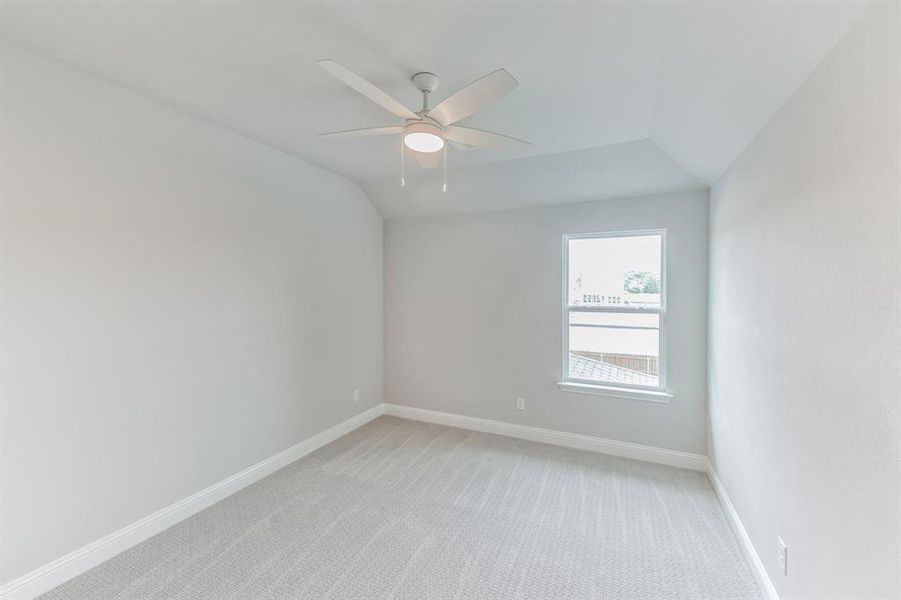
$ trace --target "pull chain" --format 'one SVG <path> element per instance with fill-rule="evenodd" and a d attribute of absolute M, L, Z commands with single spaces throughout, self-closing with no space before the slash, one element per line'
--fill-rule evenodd
<path fill-rule="evenodd" d="M 447 192 L 447 143 L 445 143 L 443 149 L 444 175 L 443 188 L 443 192 Z"/>
<path fill-rule="evenodd" d="M 400 145 L 401 153 L 401 186 L 405 188 L 405 173 L 404 171 L 405 157 L 403 137 L 402 135 L 400 139 L 401 141 Z"/>

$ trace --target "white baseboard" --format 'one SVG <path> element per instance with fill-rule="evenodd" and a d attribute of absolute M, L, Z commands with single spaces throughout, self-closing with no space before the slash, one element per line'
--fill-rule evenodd
<path fill-rule="evenodd" d="M 707 471 L 707 458 L 703 455 L 678 451 L 585 435 L 460 415 L 393 404 L 385 404 L 385 414 L 415 420 L 496 434 L 571 448 L 579 449 L 699 471 Z"/>
<path fill-rule="evenodd" d="M 374 419 L 384 413 L 384 405 L 380 404 L 299 443 L 271 457 L 167 507 L 5 584 L 0 589 L 0 600 L 29 600 L 88 570 L 217 502 Z"/>
<path fill-rule="evenodd" d="M 753 573 L 763 593 L 768 600 L 779 600 L 778 594 L 739 516 L 713 466 L 708 459 L 707 464 L 707 474 L 729 521 L 749 562 Z"/>

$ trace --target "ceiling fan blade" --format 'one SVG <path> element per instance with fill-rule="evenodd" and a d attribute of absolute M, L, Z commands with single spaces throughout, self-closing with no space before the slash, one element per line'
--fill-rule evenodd
<path fill-rule="evenodd" d="M 476 147 L 470 145 L 452 141 L 448 140 L 450 144 L 455 150 L 462 151 L 466 151 L 476 149 Z"/>
<path fill-rule="evenodd" d="M 382 135 L 399 134 L 405 129 L 401 126 L 388 126 L 386 127 L 381 127 L 346 130 L 319 134 L 319 137 L 330 139 L 338 139 L 375 136 Z"/>
<path fill-rule="evenodd" d="M 417 162 L 422 169 L 435 168 L 440 162 L 442 154 L 442 151 L 430 152 L 428 153 L 412 151 L 415 156 Z"/>
<path fill-rule="evenodd" d="M 399 117 L 406 119 L 419 119 L 417 115 L 401 103 L 373 84 L 334 61 L 330 59 L 318 60 L 317 64 L 347 85 L 351 87 L 367 98 Z"/>
<path fill-rule="evenodd" d="M 444 125 L 449 125 L 475 113 L 494 101 L 513 90 L 518 84 L 517 80 L 508 72 L 504 69 L 498 69 L 451 95 L 429 111 L 428 116 L 435 119 Z"/>
<path fill-rule="evenodd" d="M 458 126 L 450 126 L 443 129 L 444 138 L 452 142 L 457 142 L 471 146 L 501 150 L 517 149 L 527 147 L 531 145 L 530 143 L 516 138 L 500 134 L 477 129 Z"/>

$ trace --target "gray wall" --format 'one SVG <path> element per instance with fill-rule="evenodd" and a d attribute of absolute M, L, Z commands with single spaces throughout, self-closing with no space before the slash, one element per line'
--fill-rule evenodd
<path fill-rule="evenodd" d="M 422 218 L 385 222 L 385 396 L 387 402 L 640 443 L 689 452 L 705 452 L 707 242 L 708 192 L 702 191 L 469 215 Z M 670 404 L 560 392 L 556 385 L 562 374 L 562 235 L 566 233 L 644 229 L 668 228 L 669 387 L 676 396 Z M 526 397 L 526 411 L 514 410 L 516 396 Z"/>
<path fill-rule="evenodd" d="M 901 336 L 901 267 L 901 57 L 899 4 L 871 7 L 712 190 L 710 293 L 710 457 L 782 598 L 900 598 L 899 513 L 899 419 Z M 783 577 L 777 565 L 777 535 L 789 546 L 789 575 Z"/>
<path fill-rule="evenodd" d="M 347 180 L 59 64 L 4 46 L 0 103 L 2 192 L 2 315 L 0 406 L 2 471 L 2 581 L 8 581 L 206 487 L 382 401 L 382 220 L 359 188 Z M 362 401 L 353 403 L 353 388 L 361 388 Z"/>

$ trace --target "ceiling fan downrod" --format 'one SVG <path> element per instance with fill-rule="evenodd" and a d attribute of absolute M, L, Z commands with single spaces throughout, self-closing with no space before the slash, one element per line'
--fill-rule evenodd
<path fill-rule="evenodd" d="M 423 100 L 421 116 L 425 116 L 429 111 L 429 98 L 431 93 L 437 89 L 440 83 L 440 78 L 432 72 L 419 72 L 410 77 L 416 88 L 422 92 L 423 96 Z"/>

